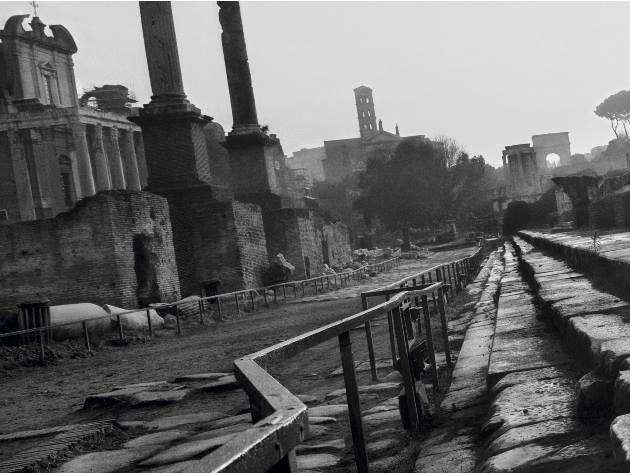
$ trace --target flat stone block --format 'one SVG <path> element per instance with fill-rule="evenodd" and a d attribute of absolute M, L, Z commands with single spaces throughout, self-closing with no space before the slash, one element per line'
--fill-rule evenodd
<path fill-rule="evenodd" d="M 330 405 L 322 405 L 308 408 L 308 413 L 309 417 L 337 417 L 343 415 L 347 415 L 348 411 L 347 405 L 339 404 L 332 404 Z"/>
<path fill-rule="evenodd" d="M 211 381 L 216 380 L 227 377 L 232 375 L 229 373 L 199 373 L 195 374 L 185 375 L 175 378 L 174 382 L 186 382 L 207 381 Z"/>

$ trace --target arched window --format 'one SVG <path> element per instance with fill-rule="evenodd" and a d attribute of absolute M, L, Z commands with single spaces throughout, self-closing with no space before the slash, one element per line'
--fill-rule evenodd
<path fill-rule="evenodd" d="M 72 163 L 70 158 L 64 154 L 59 157 L 59 164 L 61 184 L 62 195 L 66 206 L 70 207 L 74 205 L 74 189 L 73 182 Z"/>

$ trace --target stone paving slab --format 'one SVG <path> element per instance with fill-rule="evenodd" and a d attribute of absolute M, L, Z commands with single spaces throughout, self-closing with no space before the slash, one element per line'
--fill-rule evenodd
<path fill-rule="evenodd" d="M 477 452 L 479 424 L 486 410 L 487 398 L 486 378 L 491 347 L 494 334 L 494 322 L 496 314 L 495 296 L 499 288 L 498 281 L 503 270 L 503 263 L 499 257 L 499 251 L 491 255 L 482 271 L 489 278 L 482 285 L 482 293 L 475 305 L 474 316 L 464 338 L 452 375 L 451 383 L 440 405 L 440 413 L 448 418 L 442 427 L 430 432 L 429 437 L 420 444 L 420 451 L 413 470 L 414 473 L 432 473 L 473 472 L 477 461 Z"/>

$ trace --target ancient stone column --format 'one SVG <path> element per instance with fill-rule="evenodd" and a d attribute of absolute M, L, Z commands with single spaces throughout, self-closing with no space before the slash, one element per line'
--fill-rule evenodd
<path fill-rule="evenodd" d="M 95 175 L 95 184 L 97 192 L 111 190 L 111 179 L 103 141 L 103 136 L 102 125 L 98 124 L 94 126 L 94 140 L 93 147 L 94 151 Z"/>
<path fill-rule="evenodd" d="M 77 198 L 83 198 L 96 194 L 94 179 L 90 157 L 86 134 L 85 126 L 80 123 L 76 123 L 71 126 L 73 136 L 74 146 L 76 154 L 78 171 L 79 175 L 80 189 L 77 189 Z"/>
<path fill-rule="evenodd" d="M 143 137 L 141 132 L 134 132 L 132 133 L 135 150 L 136 159 L 140 178 L 141 187 L 143 188 L 147 186 L 148 182 L 148 173 L 144 147 Z"/>
<path fill-rule="evenodd" d="M 153 96 L 153 100 L 164 97 L 185 98 L 173 19 L 170 2 L 152 1 L 140 1 L 140 11 L 145 47 Z"/>
<path fill-rule="evenodd" d="M 18 221 L 26 221 L 36 219 L 35 206 L 31 184 L 31 178 L 25 150 L 24 141 L 19 131 L 9 129 L 7 132 L 8 136 L 14 179 L 17 195 L 17 199 L 19 211 L 19 218 L 12 216 L 9 217 Z"/>
<path fill-rule="evenodd" d="M 240 133 L 259 130 L 254 96 L 240 11 L 240 2 L 219 1 L 219 18 L 222 28 L 222 44 L 227 76 L 233 119 L 233 133 Z"/>
<path fill-rule="evenodd" d="M 109 137 L 106 148 L 110 171 L 112 188 L 115 189 L 126 189 L 126 184 L 123 165 L 119 143 L 119 134 L 117 128 L 109 128 Z"/>
<path fill-rule="evenodd" d="M 132 190 L 141 191 L 141 186 L 137 161 L 134 143 L 133 130 L 123 130 L 120 142 L 120 153 L 123 158 L 124 172 L 127 185 L 127 189 Z"/>

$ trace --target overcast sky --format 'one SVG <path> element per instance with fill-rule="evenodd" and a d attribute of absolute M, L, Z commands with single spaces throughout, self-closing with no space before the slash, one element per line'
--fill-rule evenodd
<path fill-rule="evenodd" d="M 303 147 L 321 146 L 324 140 L 358 136 L 352 89 L 361 84 L 373 88 L 377 116 L 390 132 L 398 122 L 402 135 L 423 134 L 431 137 L 442 133 L 454 137 L 472 154 L 482 154 L 492 165 L 499 165 L 504 145 L 529 142 L 532 134 L 569 131 L 573 153 L 584 152 L 613 138 L 607 122 L 592 113 L 604 97 L 630 87 L 630 62 L 628 58 L 630 3 L 544 2 L 525 3 L 429 2 L 243 2 L 241 7 L 259 119 L 279 135 L 287 156 Z M 40 2 L 39 15 L 46 24 L 63 24 L 73 35 L 80 51 L 75 56 L 75 70 L 80 88 L 118 82 L 131 88 L 143 104 L 149 100 L 150 89 L 137 2 Z M 230 131 L 232 124 L 221 44 L 217 5 L 213 2 L 179 2 L 172 4 L 185 89 L 190 100 Z M 0 26 L 12 14 L 31 12 L 28 2 L 0 2 Z"/>

